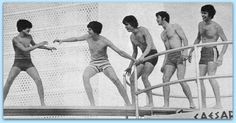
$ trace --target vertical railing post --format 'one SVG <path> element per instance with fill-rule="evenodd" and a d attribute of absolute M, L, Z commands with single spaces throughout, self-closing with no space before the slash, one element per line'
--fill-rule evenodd
<path fill-rule="evenodd" d="M 138 86 L 137 73 L 137 68 L 135 64 L 134 67 L 134 79 L 135 93 L 135 113 L 137 120 L 139 117 L 139 112 L 138 99 L 138 94 L 136 94 L 138 90 Z"/>
<path fill-rule="evenodd" d="M 127 93 L 127 89 L 126 76 L 126 72 L 124 72 L 123 77 L 123 85 L 126 93 Z M 125 105 L 126 107 L 126 102 Z"/>
<path fill-rule="evenodd" d="M 199 78 L 200 73 L 199 75 L 199 70 L 198 55 L 198 48 L 195 44 L 194 46 L 194 54 L 195 58 L 194 56 L 195 60 L 194 58 L 195 63 L 196 75 L 196 82 L 197 86 L 198 98 L 198 103 L 199 109 L 202 109 L 202 99 L 201 90 L 201 86 Z"/>

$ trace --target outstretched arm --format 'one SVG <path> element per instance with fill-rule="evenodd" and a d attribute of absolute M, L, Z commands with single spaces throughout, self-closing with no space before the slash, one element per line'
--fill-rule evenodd
<path fill-rule="evenodd" d="M 52 50 L 56 50 L 56 48 L 54 47 L 42 46 L 38 47 L 40 49 L 44 49 L 52 51 Z M 32 40 L 31 43 L 32 47 L 33 46 L 37 44 L 33 41 L 35 40 Z"/>
<path fill-rule="evenodd" d="M 84 34 L 86 35 L 83 35 L 79 37 L 73 37 L 65 39 L 60 39 L 62 40 L 58 39 L 56 39 L 52 42 L 54 43 L 58 42 L 60 44 L 63 42 L 71 42 L 84 41 L 89 38 L 89 34 Z"/>
<path fill-rule="evenodd" d="M 135 59 L 125 52 L 116 47 L 111 41 L 107 40 L 106 40 L 108 47 L 109 47 L 119 54 L 121 56 L 125 58 L 129 59 L 133 61 L 137 61 Z"/>
<path fill-rule="evenodd" d="M 35 49 L 48 44 L 48 42 L 46 41 L 41 42 L 30 47 L 26 47 L 14 38 L 13 41 L 14 45 L 20 49 L 21 50 L 25 52 L 26 52 L 30 51 L 35 50 Z"/>
<path fill-rule="evenodd" d="M 132 42 L 133 51 L 132 58 L 136 59 L 136 58 L 138 54 L 138 50 L 137 46 L 133 43 L 133 39 L 134 40 L 132 36 L 130 36 L 131 44 Z M 131 68 L 133 66 L 134 62 L 134 61 L 131 60 L 128 68 L 127 69 Z"/>

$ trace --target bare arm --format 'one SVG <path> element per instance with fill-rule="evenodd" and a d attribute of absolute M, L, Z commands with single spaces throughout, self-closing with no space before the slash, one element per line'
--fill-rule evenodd
<path fill-rule="evenodd" d="M 52 42 L 56 43 L 54 42 L 59 42 L 61 44 L 63 42 L 71 42 L 84 41 L 88 39 L 89 38 L 89 34 L 84 34 L 86 35 L 83 35 L 79 37 L 73 37 L 65 39 L 60 40 L 58 39 L 57 39 Z"/>
<path fill-rule="evenodd" d="M 163 37 L 163 33 L 162 32 L 161 37 L 163 42 L 167 51 L 168 50 L 170 49 L 170 45 L 168 41 L 169 40 L 167 40 Z M 161 68 L 161 72 L 164 72 L 164 67 L 166 63 L 168 54 L 165 54 L 164 60 Z"/>
<path fill-rule="evenodd" d="M 54 47 L 42 46 L 41 46 L 37 48 L 41 49 L 52 50 L 50 51 L 55 50 L 57 49 Z M 31 43 L 32 46 L 36 45 L 36 44 L 32 38 Z"/>
<path fill-rule="evenodd" d="M 148 54 L 150 51 L 153 45 L 154 45 L 153 42 L 151 35 L 147 29 L 146 28 L 143 28 L 142 32 L 143 31 L 147 46 L 144 52 L 143 53 L 140 58 L 144 58 L 147 54 L 148 56 Z"/>
<path fill-rule="evenodd" d="M 222 28 L 220 26 L 216 29 L 218 29 L 217 32 L 218 30 L 218 35 L 219 35 L 222 41 L 227 41 L 227 39 Z M 223 47 L 221 51 L 219 56 L 223 57 L 223 56 L 225 53 L 228 47 L 228 45 L 223 45 Z"/>
<path fill-rule="evenodd" d="M 134 61 L 136 60 L 125 52 L 116 47 L 111 41 L 107 40 L 106 39 L 107 45 L 107 46 L 114 50 L 116 52 L 121 56 L 125 58 L 129 59 L 133 61 Z"/>
<path fill-rule="evenodd" d="M 138 52 L 137 46 L 134 44 L 133 43 L 132 41 L 131 41 L 133 49 L 132 58 L 136 59 Z M 134 61 L 131 60 L 128 68 L 131 68 L 133 66 L 134 62 Z M 131 40 L 133 40 L 132 38 Z"/>
<path fill-rule="evenodd" d="M 21 50 L 25 52 L 26 52 L 30 51 L 35 50 L 35 49 L 47 44 L 47 43 L 48 42 L 44 41 L 40 43 L 32 45 L 34 46 L 26 47 L 14 38 L 13 41 L 14 45 L 20 49 Z"/>
<path fill-rule="evenodd" d="M 178 25 L 176 25 L 176 32 L 182 41 L 184 46 L 188 46 L 188 41 L 184 32 L 182 28 Z M 185 49 L 183 53 L 183 56 L 184 54 L 187 58 L 188 53 L 188 49 Z"/>
<path fill-rule="evenodd" d="M 200 24 L 199 22 L 198 28 L 198 32 L 197 37 L 194 42 L 194 44 L 199 44 L 201 40 L 200 27 L 201 29 Z M 190 53 L 189 51 L 190 56 L 194 50 L 194 48 L 191 48 Z"/>

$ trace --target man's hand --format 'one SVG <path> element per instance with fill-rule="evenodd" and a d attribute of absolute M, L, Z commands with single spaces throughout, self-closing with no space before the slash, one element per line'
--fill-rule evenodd
<path fill-rule="evenodd" d="M 127 72 L 125 73 L 128 73 L 129 76 L 131 74 L 131 70 L 132 70 L 129 66 L 125 71 Z"/>
<path fill-rule="evenodd" d="M 58 50 L 54 47 L 48 47 L 48 51 L 49 49 L 52 53 L 53 51 L 54 50 Z"/>
<path fill-rule="evenodd" d="M 190 52 L 188 58 L 189 63 L 191 63 L 192 57 L 192 52 Z"/>
<path fill-rule="evenodd" d="M 48 45 L 48 42 L 46 41 L 42 41 L 44 42 L 40 42 L 39 45 L 41 46 Z"/>
<path fill-rule="evenodd" d="M 223 57 L 221 56 L 219 56 L 216 62 L 217 66 L 221 66 L 223 61 Z"/>
<path fill-rule="evenodd" d="M 141 57 L 137 60 L 136 60 L 135 64 L 136 66 L 142 63 L 143 63 L 144 57 Z"/>
<path fill-rule="evenodd" d="M 54 43 L 58 42 L 60 45 L 62 42 L 62 40 L 56 39 L 52 42 Z"/>

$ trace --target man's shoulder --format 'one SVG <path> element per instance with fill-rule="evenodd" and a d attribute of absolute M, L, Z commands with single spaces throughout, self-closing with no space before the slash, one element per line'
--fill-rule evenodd
<path fill-rule="evenodd" d="M 173 26 L 172 27 L 175 29 L 180 29 L 181 27 L 179 24 L 175 23 L 171 25 Z"/>
<path fill-rule="evenodd" d="M 212 21 L 212 22 L 213 26 L 217 27 L 218 28 L 222 27 L 217 23 L 218 22 Z"/>
<path fill-rule="evenodd" d="M 99 41 L 107 44 L 111 42 L 109 39 L 101 35 L 100 36 L 100 40 Z"/>
<path fill-rule="evenodd" d="M 148 32 L 148 29 L 146 27 L 140 26 L 139 29 L 142 33 Z"/>

